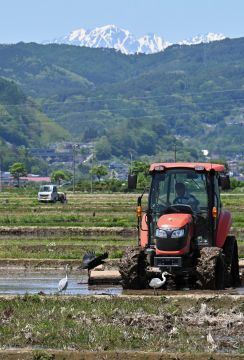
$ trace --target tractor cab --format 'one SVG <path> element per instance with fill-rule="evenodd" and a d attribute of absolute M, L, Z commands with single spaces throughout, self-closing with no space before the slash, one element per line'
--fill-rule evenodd
<path fill-rule="evenodd" d="M 143 217 L 139 232 L 140 242 L 143 247 L 153 247 L 155 244 L 158 251 L 171 252 L 176 251 L 183 254 L 193 249 L 204 246 L 215 246 L 219 218 L 221 213 L 221 204 L 219 187 L 223 181 L 224 177 L 219 174 L 224 172 L 224 166 L 222 165 L 199 163 L 166 163 L 164 164 L 152 164 L 150 168 L 150 173 L 152 177 L 148 202 L 148 209 Z M 191 236 L 191 241 L 186 248 L 184 240 L 186 236 Z M 147 235 L 143 229 L 146 225 L 147 231 Z"/>
<path fill-rule="evenodd" d="M 181 247 L 179 238 L 184 238 L 191 223 L 198 223 L 197 232 L 194 236 L 196 243 L 207 244 L 211 243 L 211 234 L 209 225 L 211 221 L 208 192 L 209 187 L 207 174 L 203 172 L 197 172 L 193 169 L 185 168 L 175 168 L 162 171 L 152 170 L 152 180 L 149 197 L 148 211 L 147 215 L 149 228 L 149 240 L 148 245 L 152 245 L 156 243 L 159 238 L 166 238 L 177 239 L 178 246 L 172 242 L 164 247 L 170 250 L 170 246 L 174 250 L 178 250 L 178 247 Z M 216 199 L 219 198 L 219 194 L 217 194 Z"/>

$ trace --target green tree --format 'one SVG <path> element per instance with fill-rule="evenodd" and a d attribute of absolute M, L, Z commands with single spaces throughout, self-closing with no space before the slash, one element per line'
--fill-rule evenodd
<path fill-rule="evenodd" d="M 147 176 L 149 173 L 149 164 L 145 162 L 141 161 L 133 161 L 132 164 L 132 168 L 129 170 L 134 174 L 143 173 L 144 176 Z"/>
<path fill-rule="evenodd" d="M 97 166 L 95 166 L 90 170 L 90 174 L 93 175 L 95 175 L 97 177 L 98 181 L 100 181 L 102 176 L 104 176 L 108 174 L 108 171 L 106 167 L 107 166 L 101 165 Z"/>
<path fill-rule="evenodd" d="M 235 189 L 235 188 L 239 187 L 240 183 L 236 178 L 232 177 L 231 179 L 230 177 L 231 189 Z"/>
<path fill-rule="evenodd" d="M 134 174 L 137 174 L 137 184 L 139 188 L 143 188 L 148 185 L 149 181 L 148 179 L 149 171 L 149 164 L 145 162 L 139 161 L 133 161 L 132 166 L 133 167 L 129 170 Z"/>
<path fill-rule="evenodd" d="M 17 182 L 17 186 L 19 187 L 20 183 L 20 177 L 22 176 L 26 176 L 27 174 L 26 168 L 25 167 L 23 163 L 17 162 L 13 164 L 9 167 L 9 170 L 11 174 Z"/>
<path fill-rule="evenodd" d="M 58 185 L 60 185 L 62 180 L 70 180 L 71 178 L 71 174 L 67 172 L 66 172 L 63 170 L 57 170 L 53 172 L 51 176 L 51 180 L 58 183 Z"/>
<path fill-rule="evenodd" d="M 97 142 L 95 148 L 97 157 L 99 160 L 108 159 L 111 157 L 111 145 L 108 140 L 106 136 L 102 136 Z"/>

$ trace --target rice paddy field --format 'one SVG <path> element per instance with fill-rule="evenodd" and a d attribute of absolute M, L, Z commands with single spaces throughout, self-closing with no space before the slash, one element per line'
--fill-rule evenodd
<path fill-rule="evenodd" d="M 185 294 L 174 296 L 155 296 L 151 295 L 91 296 L 47 296 L 37 295 L 11 296 L 0 296 L 0 359 L 31 359 L 35 360 L 56 359 L 183 359 L 244 359 L 244 302 L 243 295 L 233 296 L 220 293 L 190 297 Z M 137 245 L 135 208 L 138 194 L 67 193 L 68 202 L 64 204 L 58 203 L 52 204 L 38 203 L 37 194 L 27 190 L 16 190 L 0 192 L 0 272 L 4 273 L 6 266 L 20 266 L 20 270 L 27 266 L 43 263 L 50 264 L 67 263 L 74 264 L 82 259 L 84 252 L 94 250 L 98 254 L 109 251 L 109 260 L 117 262 L 126 246 Z M 232 233 L 238 238 L 239 258 L 244 258 L 244 194 L 225 193 L 222 197 L 223 207 L 231 211 L 233 216 Z M 143 208 L 146 209 L 146 197 Z"/>
<path fill-rule="evenodd" d="M 68 194 L 68 203 L 64 204 L 59 203 L 38 203 L 35 193 L 30 193 L 26 190 L 19 193 L 17 191 L 0 193 L 0 260 L 5 259 L 81 259 L 85 251 L 92 250 L 101 253 L 106 249 L 109 253 L 109 257 L 113 259 L 120 258 L 125 247 L 136 243 L 136 218 L 135 213 L 137 194 L 90 194 L 72 193 Z M 223 207 L 231 211 L 233 219 L 232 233 L 237 236 L 239 247 L 239 256 L 244 258 L 244 194 L 223 194 L 222 199 Z M 143 205 L 146 210 L 146 198 Z"/>
<path fill-rule="evenodd" d="M 93 250 L 99 253 L 105 250 L 109 251 L 110 258 L 119 258 L 123 251 L 124 247 L 134 244 L 136 240 L 135 195 L 113 194 L 68 194 L 68 203 L 64 204 L 58 203 L 53 204 L 39 203 L 33 194 L 23 193 L 19 195 L 7 193 L 0 194 L 0 259 L 12 258 L 17 259 L 29 258 L 42 259 L 82 259 L 83 253 L 89 250 Z"/>

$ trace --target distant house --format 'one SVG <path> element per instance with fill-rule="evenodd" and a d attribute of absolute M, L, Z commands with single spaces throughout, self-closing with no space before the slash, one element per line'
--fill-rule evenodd
<path fill-rule="evenodd" d="M 29 175 L 25 177 L 23 177 L 19 178 L 23 181 L 29 182 L 42 183 L 49 183 L 51 182 L 51 178 L 49 177 L 45 177 L 34 175 Z"/>
<path fill-rule="evenodd" d="M 30 174 L 29 174 L 25 177 L 20 177 L 20 185 L 26 184 L 30 182 L 39 183 L 50 183 L 51 181 L 50 177 L 44 177 L 36 175 Z M 16 182 L 12 175 L 8 172 L 2 172 L 1 177 L 1 186 L 4 187 L 15 186 L 16 184 Z"/>

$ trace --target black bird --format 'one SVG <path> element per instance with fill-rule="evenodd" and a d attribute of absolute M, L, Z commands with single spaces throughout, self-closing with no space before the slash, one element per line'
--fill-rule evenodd
<path fill-rule="evenodd" d="M 88 272 L 92 269 L 99 265 L 103 264 L 105 259 L 108 258 L 108 252 L 105 252 L 104 254 L 97 256 L 96 255 L 94 251 L 90 252 L 88 252 L 84 254 L 83 259 L 81 265 L 76 269 L 79 270 L 84 269 L 88 269 Z"/>

